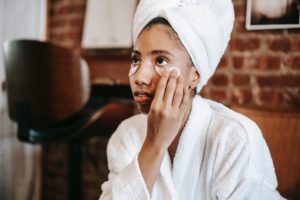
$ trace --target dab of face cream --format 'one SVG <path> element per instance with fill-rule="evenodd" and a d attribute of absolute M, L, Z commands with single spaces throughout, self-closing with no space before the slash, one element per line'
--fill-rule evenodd
<path fill-rule="evenodd" d="M 175 69 L 177 72 L 177 76 L 181 75 L 180 74 L 180 69 L 177 67 L 162 68 L 162 67 L 155 66 L 155 69 L 158 75 L 159 74 L 161 76 L 162 76 L 165 70 L 171 71 Z"/>
<path fill-rule="evenodd" d="M 129 77 L 135 74 L 138 68 L 138 66 L 136 65 L 131 65 L 128 75 Z"/>
<path fill-rule="evenodd" d="M 158 75 L 162 76 L 165 70 L 171 71 L 175 69 L 177 72 L 177 76 L 181 75 L 180 74 L 180 71 L 178 67 L 170 67 L 166 69 L 167 68 L 163 68 L 161 67 L 155 66 L 155 71 L 156 71 Z M 131 65 L 128 75 L 129 77 L 135 74 L 138 69 L 138 66 L 132 65 Z"/>

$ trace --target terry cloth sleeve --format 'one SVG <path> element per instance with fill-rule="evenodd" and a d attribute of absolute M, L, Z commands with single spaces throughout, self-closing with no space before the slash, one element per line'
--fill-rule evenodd
<path fill-rule="evenodd" d="M 213 148 L 216 156 L 213 163 L 212 178 L 212 195 L 213 199 L 224 200 L 244 199 L 255 200 L 259 199 L 262 200 L 273 200 L 282 199 L 282 198 L 276 189 L 277 185 L 276 177 L 273 164 L 269 150 L 259 129 L 254 122 L 247 119 L 237 121 L 233 120 L 227 120 L 227 124 L 222 127 L 222 132 L 221 136 L 217 138 Z"/>
<path fill-rule="evenodd" d="M 102 186 L 102 193 L 99 200 L 146 200 L 151 199 L 139 167 L 137 156 L 140 148 L 141 138 L 135 135 L 130 133 L 131 132 L 130 128 L 125 124 L 127 123 L 122 123 L 118 128 L 111 138 L 108 144 L 107 152 L 109 172 L 108 180 Z"/>

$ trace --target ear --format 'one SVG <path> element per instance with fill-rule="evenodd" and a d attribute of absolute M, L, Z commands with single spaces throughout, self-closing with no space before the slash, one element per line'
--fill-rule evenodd
<path fill-rule="evenodd" d="M 200 76 L 199 72 L 197 71 L 195 67 L 191 67 L 193 68 L 190 70 L 190 79 L 189 88 L 193 90 L 194 89 L 195 89 L 199 82 L 201 77 Z"/>

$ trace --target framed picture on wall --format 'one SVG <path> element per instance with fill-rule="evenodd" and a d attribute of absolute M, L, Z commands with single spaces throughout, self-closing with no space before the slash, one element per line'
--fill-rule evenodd
<path fill-rule="evenodd" d="M 249 30 L 277 29 L 294 28 L 300 28 L 300 0 L 247 0 L 246 23 L 246 28 Z"/>

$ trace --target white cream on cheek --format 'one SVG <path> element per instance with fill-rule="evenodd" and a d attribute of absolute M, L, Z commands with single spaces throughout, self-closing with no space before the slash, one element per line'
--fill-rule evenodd
<path fill-rule="evenodd" d="M 165 70 L 171 71 L 175 69 L 177 71 L 177 75 L 178 77 L 181 73 L 179 68 L 178 67 L 174 67 L 174 66 L 166 68 L 164 67 L 155 66 L 155 70 L 158 75 L 161 76 L 162 76 Z M 138 69 L 138 65 L 131 65 L 128 75 L 130 77 L 134 75 Z"/>
<path fill-rule="evenodd" d="M 155 66 L 155 69 L 158 75 L 162 76 L 165 70 L 171 71 L 175 69 L 177 71 L 177 75 L 178 77 L 181 73 L 179 68 L 177 67 L 171 66 L 173 67 L 164 68 L 157 66 Z"/>
<path fill-rule="evenodd" d="M 129 77 L 135 74 L 138 69 L 138 65 L 131 65 L 128 75 Z"/>

